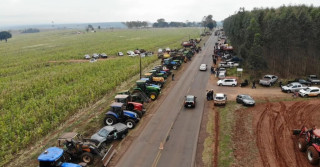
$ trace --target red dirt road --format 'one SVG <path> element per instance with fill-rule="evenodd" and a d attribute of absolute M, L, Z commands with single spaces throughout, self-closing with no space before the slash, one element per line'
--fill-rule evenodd
<path fill-rule="evenodd" d="M 306 154 L 299 151 L 297 147 L 297 137 L 292 135 L 292 130 L 301 128 L 304 125 L 311 128 L 313 124 L 320 129 L 320 99 L 312 99 L 305 101 L 277 102 L 272 103 L 268 102 L 264 104 L 258 105 L 252 108 L 237 110 L 236 113 L 236 124 L 233 137 L 235 162 L 233 166 L 253 166 L 276 167 L 292 167 L 311 166 L 307 160 Z"/>

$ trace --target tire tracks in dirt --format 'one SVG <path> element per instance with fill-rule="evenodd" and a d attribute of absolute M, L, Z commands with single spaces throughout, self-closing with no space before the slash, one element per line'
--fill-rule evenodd
<path fill-rule="evenodd" d="M 258 121 L 256 132 L 256 139 L 259 150 L 259 152 L 263 166 L 266 167 L 270 167 L 270 165 L 268 161 L 268 157 L 265 155 L 266 149 L 264 145 L 264 143 L 263 138 L 264 140 L 263 133 L 264 133 L 263 128 L 263 122 L 267 114 L 267 112 L 272 106 L 272 104 L 270 103 L 268 98 L 265 98 L 265 99 L 267 102 L 267 104 L 260 117 Z"/>

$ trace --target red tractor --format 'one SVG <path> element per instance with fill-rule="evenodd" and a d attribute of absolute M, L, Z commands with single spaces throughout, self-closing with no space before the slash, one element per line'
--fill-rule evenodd
<path fill-rule="evenodd" d="M 307 152 L 307 158 L 310 163 L 314 165 L 318 164 L 319 163 L 320 145 L 320 129 L 318 129 L 314 127 L 310 129 L 304 126 L 300 129 L 302 130 L 294 130 L 293 133 L 295 135 L 299 135 L 298 145 L 298 149 L 302 152 L 308 151 Z"/>
<path fill-rule="evenodd" d="M 127 110 L 135 112 L 140 117 L 138 118 L 142 118 L 143 114 L 147 111 L 146 110 L 143 105 L 143 104 L 136 102 L 132 102 L 131 96 L 129 95 L 124 94 L 120 94 L 115 96 L 115 102 L 123 103 L 125 107 Z"/>

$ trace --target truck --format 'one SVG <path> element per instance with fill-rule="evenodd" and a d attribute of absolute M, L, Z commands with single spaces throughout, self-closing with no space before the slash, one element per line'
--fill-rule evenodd
<path fill-rule="evenodd" d="M 110 126 L 106 126 L 101 129 L 96 133 L 91 136 L 91 139 L 99 141 L 99 143 L 110 143 L 114 140 L 120 139 L 124 139 L 125 137 L 128 133 L 128 128 L 125 124 L 121 123 L 118 123 Z"/>
<path fill-rule="evenodd" d="M 318 84 L 316 85 L 320 84 L 320 79 L 316 76 L 318 75 L 308 75 L 307 78 L 307 80 L 311 82 L 311 84 Z"/>
<path fill-rule="evenodd" d="M 278 79 L 278 77 L 274 75 L 266 75 L 261 79 L 259 80 L 259 84 L 265 86 L 271 86 L 276 83 L 276 82 Z"/>

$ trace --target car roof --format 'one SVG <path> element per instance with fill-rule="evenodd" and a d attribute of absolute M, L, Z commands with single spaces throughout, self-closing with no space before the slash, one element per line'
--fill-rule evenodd
<path fill-rule="evenodd" d="M 201 64 L 201 66 L 206 66 L 206 64 Z"/>
<path fill-rule="evenodd" d="M 192 95 L 187 95 L 186 98 L 194 98 L 196 96 Z"/>
<path fill-rule="evenodd" d="M 302 85 L 298 82 L 294 82 L 290 83 L 293 85 Z"/>
<path fill-rule="evenodd" d="M 112 126 L 106 126 L 101 129 L 104 129 L 110 132 L 116 128 Z"/>
<path fill-rule="evenodd" d="M 307 88 L 314 89 L 319 89 L 319 87 L 309 87 Z"/>

